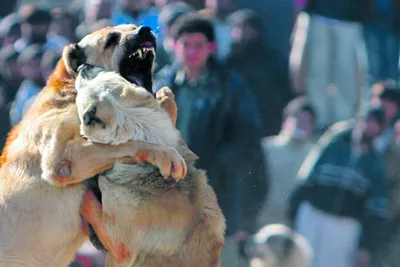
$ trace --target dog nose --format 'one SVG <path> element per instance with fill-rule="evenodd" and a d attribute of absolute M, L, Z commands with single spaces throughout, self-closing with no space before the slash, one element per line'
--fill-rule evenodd
<path fill-rule="evenodd" d="M 138 29 L 138 35 L 141 37 L 148 36 L 151 32 L 152 31 L 150 27 L 146 26 L 140 26 Z"/>
<path fill-rule="evenodd" d="M 83 116 L 83 122 L 85 126 L 87 126 L 91 124 L 95 119 L 97 117 L 95 117 L 97 109 L 96 106 L 93 106 L 85 112 Z"/>

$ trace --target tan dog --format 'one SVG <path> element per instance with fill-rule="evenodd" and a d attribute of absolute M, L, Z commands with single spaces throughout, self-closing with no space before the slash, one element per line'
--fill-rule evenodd
<path fill-rule="evenodd" d="M 75 86 L 75 76 L 78 65 L 88 62 L 115 71 L 120 71 L 127 77 L 151 90 L 151 68 L 153 67 L 155 39 L 147 28 L 137 28 L 133 24 L 100 30 L 90 35 L 79 43 L 65 48 L 62 59 L 51 76 L 45 88 L 41 91 L 32 107 L 24 117 L 21 123 L 11 131 L 1 158 L 0 179 L 0 266 L 8 267 L 21 266 L 38 267 L 49 266 L 56 267 L 68 265 L 77 250 L 87 238 L 81 226 L 80 205 L 86 187 L 80 182 L 113 167 L 117 159 L 127 157 L 134 161 L 140 156 L 140 161 L 145 160 L 158 166 L 166 176 L 181 178 L 186 167 L 182 163 L 182 158 L 174 148 L 168 148 L 136 141 L 126 143 L 116 146 L 86 142 L 79 134 L 79 120 L 75 102 L 76 95 Z"/>
<path fill-rule="evenodd" d="M 225 221 L 217 202 L 215 194 L 208 184 L 204 171 L 197 170 L 194 166 L 195 157 L 185 145 L 167 113 L 163 110 L 150 93 L 141 87 L 133 85 L 115 72 L 107 72 L 97 67 L 86 65 L 80 69 L 76 82 L 78 93 L 76 102 L 81 122 L 81 134 L 93 142 L 118 145 L 130 141 L 144 141 L 169 147 L 175 147 L 185 159 L 188 167 L 188 175 L 180 182 L 164 180 L 159 171 L 152 166 L 145 166 L 117 163 L 114 168 L 100 175 L 99 184 L 102 195 L 102 209 L 92 193 L 86 194 L 82 209 L 97 233 L 108 232 L 112 239 L 111 243 L 103 243 L 107 251 L 116 251 L 122 243 L 126 249 L 120 250 L 118 255 L 107 254 L 107 266 L 184 267 L 204 267 L 219 266 L 220 251 L 224 242 Z"/>

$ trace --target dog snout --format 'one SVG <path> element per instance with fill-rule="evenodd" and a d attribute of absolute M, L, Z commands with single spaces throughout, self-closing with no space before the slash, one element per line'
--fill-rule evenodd
<path fill-rule="evenodd" d="M 99 120 L 96 117 L 96 113 L 97 109 L 96 106 L 93 106 L 85 112 L 83 116 L 83 122 L 86 126 L 90 125 L 97 120 Z"/>

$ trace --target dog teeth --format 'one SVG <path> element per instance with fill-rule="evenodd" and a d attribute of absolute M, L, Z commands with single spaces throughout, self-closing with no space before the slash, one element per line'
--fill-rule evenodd
<path fill-rule="evenodd" d="M 153 52 L 151 53 L 155 54 L 155 50 L 154 47 L 145 47 L 144 49 L 143 47 L 143 52 Z"/>
<path fill-rule="evenodd" d="M 142 49 L 138 48 L 140 49 L 137 49 L 137 53 L 139 54 L 139 58 L 143 58 L 143 53 Z"/>

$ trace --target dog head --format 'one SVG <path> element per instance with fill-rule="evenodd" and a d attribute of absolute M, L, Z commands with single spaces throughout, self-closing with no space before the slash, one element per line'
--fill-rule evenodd
<path fill-rule="evenodd" d="M 67 70 L 72 76 L 76 77 L 79 66 L 86 63 L 100 67 L 108 71 L 112 71 L 120 73 L 123 77 L 131 82 L 141 86 L 150 92 L 152 91 L 152 75 L 154 67 L 156 44 L 156 37 L 149 27 L 143 26 L 138 27 L 134 25 L 131 24 L 127 25 L 121 25 L 113 27 L 108 27 L 97 31 L 83 38 L 79 43 L 70 45 L 63 49 L 63 60 L 66 66 Z"/>
<path fill-rule="evenodd" d="M 142 87 L 131 83 L 123 77 L 115 72 L 107 71 L 99 67 L 87 64 L 83 64 L 78 69 L 78 74 L 75 83 L 77 91 L 76 103 L 81 124 L 80 129 L 81 135 L 93 142 L 111 144 L 117 145 L 129 141 L 142 141 L 157 144 L 174 146 L 178 144 L 180 136 L 168 115 L 160 106 L 152 94 Z"/>

